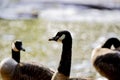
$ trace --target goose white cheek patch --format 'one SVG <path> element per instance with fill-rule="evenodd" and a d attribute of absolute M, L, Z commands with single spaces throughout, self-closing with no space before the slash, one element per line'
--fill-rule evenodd
<path fill-rule="evenodd" d="M 65 39 L 65 34 L 63 34 L 58 40 L 58 42 L 62 42 L 63 39 Z"/>
<path fill-rule="evenodd" d="M 14 42 L 13 44 L 12 42 L 12 49 L 15 51 L 19 51 L 15 46 Z"/>

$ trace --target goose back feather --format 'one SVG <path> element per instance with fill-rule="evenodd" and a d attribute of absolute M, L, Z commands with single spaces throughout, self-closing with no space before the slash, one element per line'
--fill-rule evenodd
<path fill-rule="evenodd" d="M 52 74 L 53 76 L 53 71 L 52 71 L 48 68 L 42 65 L 36 65 L 28 63 L 19 63 L 16 67 L 14 71 L 14 74 L 12 78 L 15 80 L 19 80 L 17 79 L 22 80 L 51 80 Z"/>

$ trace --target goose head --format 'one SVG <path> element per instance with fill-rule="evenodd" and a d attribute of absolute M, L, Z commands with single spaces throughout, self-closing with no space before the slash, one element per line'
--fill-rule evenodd
<path fill-rule="evenodd" d="M 64 43 L 67 42 L 72 42 L 72 38 L 70 32 L 65 30 L 63 31 L 59 31 L 55 36 L 55 37 L 50 38 L 49 41 L 55 41 Z"/>
<path fill-rule="evenodd" d="M 22 41 L 20 40 L 16 40 L 16 41 L 12 43 L 12 50 L 17 52 L 23 50 L 21 51 L 25 51 L 25 50 L 22 46 Z"/>

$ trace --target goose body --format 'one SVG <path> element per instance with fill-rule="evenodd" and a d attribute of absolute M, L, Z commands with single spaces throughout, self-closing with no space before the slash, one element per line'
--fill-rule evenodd
<path fill-rule="evenodd" d="M 15 80 L 51 80 L 53 73 L 53 71 L 52 71 L 48 68 L 42 65 L 36 65 L 28 63 L 21 63 L 17 65 L 14 72 L 14 77 L 13 75 L 12 80 L 14 79 Z"/>
<path fill-rule="evenodd" d="M 3 80 L 11 80 L 11 78 L 13 74 L 15 68 L 18 63 L 13 59 L 11 58 L 5 58 L 5 59 L 1 61 L 0 66 L 0 70 L 1 76 Z"/>
<path fill-rule="evenodd" d="M 57 68 L 56 74 L 55 72 L 51 80 L 92 80 L 90 79 L 75 78 L 70 78 L 71 63 L 72 51 L 72 37 L 70 32 L 65 30 L 63 31 L 59 31 L 56 35 L 55 37 L 49 39 L 49 41 L 57 41 L 62 42 L 63 46 L 62 47 L 62 51 L 61 58 L 58 69 Z"/>
<path fill-rule="evenodd" d="M 26 50 L 22 48 L 22 43 L 21 41 L 17 41 L 13 43 L 12 46 L 12 58 L 5 58 L 5 59 L 1 61 L 0 66 L 0 72 L 3 80 L 51 80 L 53 73 L 53 71 L 52 71 L 48 68 L 42 65 L 38 65 L 31 63 L 26 63 L 20 62 L 20 52 L 21 50 L 25 51 Z"/>
<path fill-rule="evenodd" d="M 116 38 L 109 38 L 101 47 L 97 48 L 94 49 L 92 53 L 92 58 L 91 56 L 92 63 L 96 70 L 103 76 L 110 80 L 120 80 L 120 76 L 119 78 L 120 74 L 120 41 Z M 111 49 L 112 44 L 114 47 L 114 49 Z"/>

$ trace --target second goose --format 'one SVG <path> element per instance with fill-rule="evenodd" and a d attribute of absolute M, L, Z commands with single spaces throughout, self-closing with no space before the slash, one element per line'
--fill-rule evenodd
<path fill-rule="evenodd" d="M 100 46 L 102 47 L 96 48 L 94 49 L 92 53 L 92 58 L 91 56 L 92 63 L 96 70 L 103 76 L 110 80 L 120 80 L 120 43 L 119 39 L 115 38 L 110 38 L 102 45 Z M 114 48 L 114 49 L 111 48 L 113 44 Z"/>

